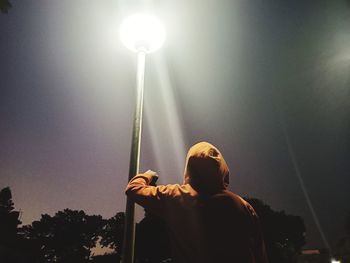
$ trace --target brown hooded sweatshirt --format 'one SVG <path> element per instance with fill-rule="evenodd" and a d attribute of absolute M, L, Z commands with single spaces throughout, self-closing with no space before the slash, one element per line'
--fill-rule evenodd
<path fill-rule="evenodd" d="M 267 263 L 266 253 L 257 215 L 252 207 L 239 196 L 227 190 L 229 182 L 229 169 L 222 155 L 216 147 L 206 142 L 201 142 L 191 147 L 187 155 L 184 176 L 184 181 L 182 185 L 174 184 L 154 186 L 150 185 L 155 175 L 152 171 L 136 175 L 129 183 L 125 193 L 137 203 L 152 212 L 162 217 L 165 221 L 169 230 L 175 262 L 182 263 Z"/>

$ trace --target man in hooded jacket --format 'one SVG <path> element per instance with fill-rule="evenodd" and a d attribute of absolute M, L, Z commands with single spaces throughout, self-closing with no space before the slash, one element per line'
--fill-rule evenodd
<path fill-rule="evenodd" d="M 127 184 L 126 194 L 141 206 L 164 219 L 168 228 L 175 262 L 182 263 L 267 263 L 265 248 L 258 218 L 252 206 L 237 195 L 227 190 L 229 183 L 229 169 L 220 151 L 210 143 L 200 142 L 191 147 L 187 155 L 184 176 L 184 181 L 183 185 L 175 184 L 152 186 L 152 182 L 156 179 L 157 175 L 151 171 L 137 175 Z"/>

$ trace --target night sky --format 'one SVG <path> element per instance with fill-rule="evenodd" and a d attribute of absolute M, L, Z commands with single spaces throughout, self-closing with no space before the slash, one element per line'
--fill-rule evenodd
<path fill-rule="evenodd" d="M 345 216 L 350 210 L 350 5 L 346 0 L 323 1 L 286 1 L 164 0 L 160 1 L 147 1 L 141 6 L 157 14 L 167 29 L 167 41 L 161 50 L 147 57 L 144 125 L 141 155 L 141 170 L 153 169 L 160 174 L 160 183 L 181 183 L 185 156 L 188 147 L 199 141 L 206 140 L 217 146 L 222 152 L 231 169 L 231 189 L 241 195 L 260 198 L 276 210 L 303 217 L 307 227 L 307 248 L 333 246 L 343 234 Z M 27 225 L 44 213 L 52 214 L 64 208 L 81 209 L 88 213 L 111 217 L 118 211 L 124 211 L 125 202 L 124 189 L 127 182 L 135 89 L 136 57 L 121 44 L 118 30 L 123 17 L 136 10 L 141 5 L 135 1 L 102 0 L 98 1 L 69 0 L 53 1 L 13 1 L 8 15 L 0 14 L 0 188 L 11 186 L 16 209 L 22 210 L 22 222 Z M 138 209 L 139 218 L 143 210 Z"/>

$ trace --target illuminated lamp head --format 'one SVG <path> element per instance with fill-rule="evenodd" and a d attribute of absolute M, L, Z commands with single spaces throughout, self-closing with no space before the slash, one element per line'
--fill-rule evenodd
<path fill-rule="evenodd" d="M 149 14 L 134 14 L 134 15 L 127 17 L 123 22 L 120 29 L 120 36 L 123 43 L 127 48 L 135 52 L 141 52 L 150 53 L 155 51 L 161 47 L 165 40 L 165 30 L 163 26 L 158 19 L 153 16 Z"/>

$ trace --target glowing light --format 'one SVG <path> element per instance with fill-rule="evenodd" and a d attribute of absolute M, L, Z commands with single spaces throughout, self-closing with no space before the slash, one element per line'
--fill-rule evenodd
<path fill-rule="evenodd" d="M 161 47 L 165 40 L 165 30 L 163 26 L 159 20 L 153 16 L 149 14 L 136 14 L 126 18 L 123 22 L 120 29 L 120 36 L 123 43 L 126 47 L 135 52 L 139 52 L 142 51 L 148 53 L 154 52 Z"/>
<path fill-rule="evenodd" d="M 331 263 L 341 263 L 341 261 L 339 260 L 333 259 L 332 258 Z"/>

